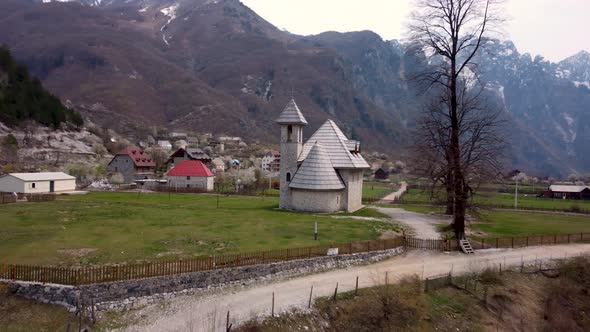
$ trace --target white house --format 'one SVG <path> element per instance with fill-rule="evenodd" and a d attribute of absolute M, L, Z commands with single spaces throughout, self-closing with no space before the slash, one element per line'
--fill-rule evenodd
<path fill-rule="evenodd" d="M 168 185 L 172 188 L 189 188 L 206 191 L 212 191 L 214 188 L 214 175 L 200 160 L 182 160 L 175 165 L 171 170 L 167 172 L 165 177 L 168 181 Z"/>
<path fill-rule="evenodd" d="M 216 174 L 217 173 L 226 171 L 226 165 L 224 161 L 220 158 L 216 158 L 212 160 L 212 163 L 215 169 Z"/>
<path fill-rule="evenodd" d="M 303 145 L 303 127 L 308 123 L 293 99 L 275 121 L 281 126 L 280 198 L 280 208 L 301 211 L 317 212 L 354 211 L 362 207 L 363 172 L 370 167 L 360 153 L 360 145 L 358 141 L 348 139 L 332 120 L 327 120 Z"/>
<path fill-rule="evenodd" d="M 40 193 L 67 192 L 76 190 L 76 178 L 62 172 L 44 172 L 42 173 L 11 173 L 0 176 L 0 192 L 34 193 Z"/>
<path fill-rule="evenodd" d="M 272 172 L 278 172 L 280 167 L 280 152 L 276 151 L 269 151 L 262 159 L 261 168 L 263 171 Z"/>
<path fill-rule="evenodd" d="M 172 148 L 172 144 L 167 140 L 159 140 L 158 139 L 157 144 L 161 149 L 166 150 L 171 150 Z"/>

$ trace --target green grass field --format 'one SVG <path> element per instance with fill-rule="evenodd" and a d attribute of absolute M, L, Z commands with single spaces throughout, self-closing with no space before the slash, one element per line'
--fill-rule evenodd
<path fill-rule="evenodd" d="M 348 218 L 334 218 L 329 215 L 320 215 L 279 211 L 277 198 L 221 196 L 217 207 L 217 196 L 207 195 L 181 194 L 92 193 L 82 196 L 61 196 L 53 202 L 8 204 L 0 207 L 0 241 L 1 263 L 86 265 L 119 262 L 127 262 L 198 255 L 308 246 L 328 243 L 375 239 L 385 230 L 395 229 L 396 225 L 383 222 L 365 221 Z M 319 222 L 319 242 L 313 240 L 314 220 Z"/>
<path fill-rule="evenodd" d="M 363 186 L 363 190 L 362 195 L 363 199 L 369 199 L 377 197 L 381 197 L 387 192 L 393 191 L 391 187 L 386 187 L 381 184 L 381 186 L 375 185 L 367 185 Z"/>
<path fill-rule="evenodd" d="M 471 228 L 475 230 L 484 232 L 487 237 L 507 237 L 516 236 L 539 235 L 567 234 L 585 232 L 590 232 L 590 216 L 578 215 L 569 215 L 553 213 L 521 212 L 503 210 L 483 211 L 478 218 L 478 222 L 472 224 Z"/>
<path fill-rule="evenodd" d="M 581 210 L 590 211 L 590 201 L 586 200 L 569 200 L 555 199 L 537 198 L 535 195 L 523 194 L 518 196 L 518 206 L 522 208 L 556 210 Z M 514 206 L 514 194 L 510 193 L 488 192 L 479 192 L 473 199 L 473 204 L 500 206 L 510 208 Z M 402 196 L 402 200 L 410 202 L 422 203 L 426 204 L 437 203 L 436 199 L 432 199 L 429 191 L 418 189 L 410 189 Z"/>
<path fill-rule="evenodd" d="M 503 210 L 481 210 L 479 214 L 469 213 L 477 221 L 467 226 L 473 230 L 485 233 L 485 237 L 504 237 L 536 235 L 570 234 L 584 232 L 590 232 L 590 216 L 574 214 L 549 213 Z M 404 205 L 391 205 L 391 207 L 401 208 L 410 211 L 420 213 L 444 213 L 444 208 L 439 206 L 419 205 Z M 441 224 L 441 228 L 446 225 Z"/>

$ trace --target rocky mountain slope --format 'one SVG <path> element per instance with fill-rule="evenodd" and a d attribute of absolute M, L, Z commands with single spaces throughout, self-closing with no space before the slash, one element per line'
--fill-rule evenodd
<path fill-rule="evenodd" d="M 411 139 L 408 134 L 414 126 L 424 97 L 413 88 L 406 74 L 424 65 L 407 53 L 403 45 L 396 41 L 385 41 L 370 31 L 347 33 L 328 32 L 314 36 L 298 36 L 279 30 L 237 0 L 78 0 L 71 2 L 39 0 L 5 0 L 0 3 L 0 31 L 0 42 L 8 45 L 18 59 L 26 64 L 52 92 L 75 105 L 95 122 L 121 130 L 131 130 L 154 125 L 219 133 L 224 132 L 270 142 L 276 141 L 277 130 L 273 120 L 293 95 L 311 123 L 305 133 L 310 133 L 327 118 L 333 118 L 352 138 L 362 139 L 364 148 L 386 152 L 400 152 Z M 589 54 L 583 52 L 556 64 L 518 52 L 511 42 L 490 41 L 478 62 L 482 81 L 487 83 L 491 95 L 511 119 L 510 135 L 512 166 L 534 172 L 566 175 L 573 172 L 586 172 L 590 167 L 588 148 L 590 89 L 587 84 L 590 71 Z"/>

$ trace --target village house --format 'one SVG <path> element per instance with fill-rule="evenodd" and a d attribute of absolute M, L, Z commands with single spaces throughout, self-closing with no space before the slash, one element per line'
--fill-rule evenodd
<path fill-rule="evenodd" d="M 362 207 L 363 171 L 370 168 L 360 153 L 360 145 L 358 141 L 348 139 L 332 120 L 327 120 L 303 145 L 303 127 L 308 123 L 293 99 L 275 121 L 281 126 L 280 144 L 281 148 L 280 179 L 280 208 L 300 211 L 317 212 L 356 211 Z"/>
<path fill-rule="evenodd" d="M 138 148 L 128 148 L 117 153 L 109 163 L 106 170 L 110 173 L 119 173 L 123 175 L 124 183 L 131 183 L 137 180 L 153 178 L 156 164 L 149 154 Z"/>
<path fill-rule="evenodd" d="M 212 158 L 202 150 L 197 148 L 178 148 L 175 152 L 171 154 L 167 161 L 166 160 L 167 169 L 170 169 L 183 160 L 198 160 L 202 162 L 206 165 L 210 164 L 212 162 Z"/>
<path fill-rule="evenodd" d="M 375 180 L 389 180 L 390 174 L 390 172 L 382 167 L 375 171 L 374 176 Z"/>
<path fill-rule="evenodd" d="M 212 160 L 212 164 L 214 168 L 214 172 L 217 173 L 225 172 L 226 170 L 226 163 L 220 158 L 216 158 Z"/>
<path fill-rule="evenodd" d="M 40 173 L 11 173 L 0 176 L 0 192 L 33 193 L 48 193 L 71 192 L 76 190 L 76 178 L 65 173 L 61 172 L 42 172 Z"/>
<path fill-rule="evenodd" d="M 165 150 L 171 150 L 172 148 L 172 144 L 167 140 L 158 140 L 157 142 L 157 146 L 162 149 Z"/>
<path fill-rule="evenodd" d="M 270 151 L 264 155 L 261 161 L 261 167 L 262 171 L 271 172 L 278 172 L 280 169 L 280 152 L 278 151 Z"/>
<path fill-rule="evenodd" d="M 205 165 L 205 164 L 198 160 L 181 160 L 170 170 L 166 173 L 165 177 L 168 181 L 168 186 L 171 188 L 186 188 L 207 191 L 212 191 L 214 188 L 214 175 Z"/>
<path fill-rule="evenodd" d="M 576 199 L 590 200 L 590 187 L 586 186 L 570 185 L 552 185 L 542 194 L 544 198 L 567 199 Z"/>

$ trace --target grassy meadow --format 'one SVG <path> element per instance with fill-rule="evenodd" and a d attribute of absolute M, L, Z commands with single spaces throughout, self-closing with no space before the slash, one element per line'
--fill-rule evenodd
<path fill-rule="evenodd" d="M 518 194 L 518 207 L 522 208 L 554 210 L 565 210 L 570 211 L 581 210 L 590 211 L 590 201 L 586 200 L 571 200 L 555 199 L 539 198 L 534 195 L 528 194 Z M 510 208 L 514 206 L 514 193 L 503 193 L 497 192 L 483 191 L 477 193 L 473 198 L 472 204 L 477 205 L 489 205 Z M 402 197 L 403 201 L 428 204 L 436 203 L 440 203 L 440 198 L 432 198 L 430 191 L 419 189 L 409 189 Z"/>
<path fill-rule="evenodd" d="M 396 225 L 384 222 L 366 221 L 349 218 L 334 218 L 330 215 L 289 212 L 278 210 L 278 197 L 264 197 L 221 196 L 217 207 L 218 197 L 213 195 L 110 193 L 92 193 L 80 196 L 60 196 L 57 201 L 49 202 L 6 204 L 0 208 L 0 263 L 42 264 L 47 265 L 84 265 L 147 260 L 283 248 L 309 246 L 334 242 L 345 242 L 378 238 L 384 230 L 396 229 Z M 318 221 L 319 241 L 313 241 L 314 221 Z M 361 215 L 371 212 L 359 211 Z"/>

